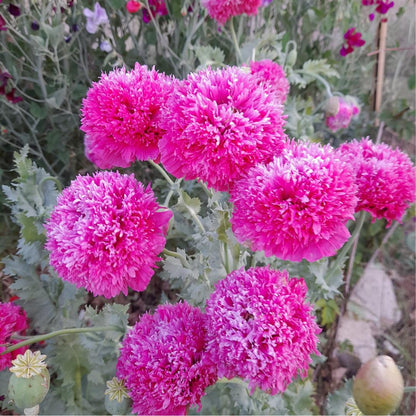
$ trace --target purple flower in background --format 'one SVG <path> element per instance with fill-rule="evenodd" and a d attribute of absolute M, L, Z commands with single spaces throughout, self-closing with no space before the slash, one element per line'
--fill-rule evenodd
<path fill-rule="evenodd" d="M 39 30 L 40 26 L 39 26 L 38 22 L 34 21 L 31 24 L 31 26 L 32 30 L 36 31 Z"/>
<path fill-rule="evenodd" d="M 103 51 L 108 53 L 112 51 L 112 47 L 110 43 L 106 40 L 104 40 L 100 42 L 100 49 Z"/>
<path fill-rule="evenodd" d="M 14 16 L 15 17 L 17 17 L 21 15 L 21 12 L 19 7 L 12 4 L 9 4 L 8 10 L 10 14 Z"/>
<path fill-rule="evenodd" d="M 262 2 L 261 6 L 265 7 L 269 5 L 274 0 L 262 0 Z"/>
<path fill-rule="evenodd" d="M 98 29 L 98 25 L 108 23 L 108 17 L 105 9 L 100 6 L 99 3 L 95 3 L 94 9 L 93 11 L 85 7 L 83 13 L 87 19 L 86 29 L 88 33 L 95 34 Z"/>
<path fill-rule="evenodd" d="M 340 51 L 340 56 L 345 56 L 353 52 L 354 50 L 354 45 L 355 47 L 359 47 L 364 46 L 365 42 L 362 38 L 361 39 L 362 35 L 360 32 L 356 32 L 356 31 L 355 27 L 350 27 L 344 35 L 344 39 L 346 40 L 347 44 L 348 45 L 343 45 Z"/>

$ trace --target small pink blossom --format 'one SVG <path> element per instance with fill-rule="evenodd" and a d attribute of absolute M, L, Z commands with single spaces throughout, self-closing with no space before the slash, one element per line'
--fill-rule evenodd
<path fill-rule="evenodd" d="M 360 110 L 354 99 L 351 97 L 344 97 L 332 96 L 328 101 L 325 121 L 326 125 L 330 130 L 334 132 L 340 129 L 348 128 L 352 118 L 360 113 Z"/>
<path fill-rule="evenodd" d="M 15 339 L 11 339 L 11 335 L 25 335 L 25 331 L 28 327 L 27 319 L 25 311 L 20 307 L 12 303 L 0 303 L 0 353 L 5 351 L 6 347 L 4 344 L 10 343 L 15 345 L 18 341 Z M 0 356 L 0 371 L 11 366 L 11 361 L 15 359 L 19 354 L 23 354 L 29 347 L 25 346 L 6 354 Z"/>
<path fill-rule="evenodd" d="M 353 52 L 354 51 L 354 47 L 359 47 L 364 46 L 365 42 L 362 38 L 361 39 L 362 35 L 360 32 L 356 32 L 356 30 L 353 26 L 352 28 L 348 29 L 346 33 L 344 34 L 344 38 L 346 41 L 346 45 L 343 45 L 340 51 L 340 56 L 345 56 Z"/>
<path fill-rule="evenodd" d="M 201 4 L 208 12 L 209 16 L 217 21 L 220 25 L 224 25 L 228 19 L 234 16 L 238 16 L 243 14 L 252 15 L 256 15 L 259 7 L 262 6 L 262 0 L 201 0 Z"/>
<path fill-rule="evenodd" d="M 163 126 L 166 132 L 159 143 L 162 163 L 169 172 L 178 178 L 183 177 L 188 180 L 198 179 L 207 183 L 209 187 L 219 191 L 228 191 L 235 181 L 242 177 L 251 167 L 258 163 L 271 160 L 275 154 L 279 154 L 285 144 L 286 136 L 283 129 L 285 117 L 282 113 L 282 105 L 258 83 L 256 78 L 237 67 L 230 67 L 216 71 L 209 69 L 189 74 L 185 80 L 178 84 L 168 102 L 164 116 Z"/>
<path fill-rule="evenodd" d="M 266 89 L 269 89 L 271 93 L 275 95 L 276 100 L 283 104 L 286 100 L 289 90 L 290 86 L 283 69 L 280 65 L 270 60 L 264 60 L 260 61 L 251 61 L 250 66 L 251 74 L 255 76 L 258 81 L 258 83 L 264 85 Z"/>
<path fill-rule="evenodd" d="M 341 159 L 331 147 L 312 143 L 300 143 L 290 142 L 280 154 L 267 164 L 260 164 L 250 170 L 246 176 L 237 182 L 231 192 L 231 201 L 234 205 L 231 221 L 233 231 L 238 241 L 247 245 L 254 251 L 264 250 L 266 256 L 275 256 L 283 260 L 298 261 L 305 259 L 312 262 L 335 254 L 350 237 L 346 224 L 348 220 L 352 219 L 357 201 L 356 193 L 357 189 L 351 167 Z"/>
<path fill-rule="evenodd" d="M 100 172 L 90 176 L 79 176 L 62 192 L 46 225 L 47 235 L 46 247 L 50 252 L 50 263 L 61 278 L 92 292 L 110 298 L 122 292 L 127 295 L 128 287 L 138 291 L 145 290 L 156 268 L 156 262 L 160 260 L 158 256 L 165 246 L 165 236 L 172 213 L 159 206 L 150 187 L 146 188 L 131 175 L 123 175 L 117 172 Z"/>
<path fill-rule="evenodd" d="M 128 71 L 124 68 L 114 70 L 108 74 L 102 74 L 100 80 L 92 85 L 83 101 L 81 126 L 81 130 L 85 132 L 85 151 L 87 158 L 102 169 L 117 167 L 127 167 L 136 160 L 155 160 L 159 155 L 158 143 L 164 132 L 160 125 L 160 112 L 172 90 L 172 79 L 163 74 L 159 74 L 155 69 L 148 70 L 146 66 L 136 64 L 134 70 Z"/>
<path fill-rule="evenodd" d="M 305 300 L 307 288 L 303 279 L 290 279 L 286 271 L 271 270 L 267 267 L 251 268 L 246 271 L 242 268 L 232 272 L 223 280 L 217 283 L 214 291 L 207 301 L 206 311 L 208 332 L 207 331 L 208 342 L 207 351 L 212 361 L 216 363 L 219 377 L 233 378 L 240 377 L 247 381 L 252 391 L 257 387 L 271 394 L 282 393 L 298 374 L 305 378 L 311 359 L 310 355 L 317 352 L 318 334 L 320 330 L 311 312 L 312 308 Z"/>
<path fill-rule="evenodd" d="M 217 380 L 215 365 L 207 359 L 205 351 L 206 344 L 205 317 L 199 308 L 193 307 L 186 303 L 179 303 L 174 305 L 167 304 L 158 306 L 153 316 L 145 313 L 127 334 L 124 339 L 117 365 L 117 376 L 123 379 L 133 402 L 133 411 L 139 414 L 154 415 L 185 415 L 190 406 L 199 405 L 206 388 Z"/>
<path fill-rule="evenodd" d="M 129 0 L 126 4 L 126 8 L 129 13 L 135 13 L 139 10 L 141 9 L 142 5 L 139 1 L 131 0 Z"/>
<path fill-rule="evenodd" d="M 359 141 L 354 140 L 339 147 L 339 151 L 343 158 L 353 166 L 358 187 L 358 203 L 356 207 L 357 212 L 363 210 L 369 212 L 376 219 L 385 218 L 387 223 L 389 227 L 394 219 L 400 222 L 410 204 L 415 202 L 416 171 L 409 157 L 398 149 L 394 149 L 383 143 L 375 144 L 365 137 Z"/>

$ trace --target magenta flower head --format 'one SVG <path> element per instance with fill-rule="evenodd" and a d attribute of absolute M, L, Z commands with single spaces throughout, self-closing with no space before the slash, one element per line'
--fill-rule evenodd
<path fill-rule="evenodd" d="M 334 254 L 351 237 L 345 223 L 352 218 L 357 201 L 356 193 L 357 189 L 351 167 L 341 159 L 331 147 L 312 143 L 300 143 L 290 142 L 279 157 L 268 164 L 261 164 L 251 169 L 246 177 L 237 182 L 231 193 L 231 200 L 234 204 L 231 222 L 234 233 L 238 241 L 246 244 L 254 251 L 264 250 L 266 256 L 275 256 L 283 260 L 298 261 L 305 259 L 312 262 Z"/>
<path fill-rule="evenodd" d="M 14 334 L 21 335 L 25 335 L 25 331 L 28 327 L 27 319 L 25 311 L 20 307 L 12 303 L 0 303 L 0 353 L 6 350 L 6 346 L 4 345 L 10 343 L 15 345 L 18 341 L 15 339 L 9 339 Z M 23 354 L 29 348 L 25 346 L 6 354 L 0 356 L 0 371 L 11 366 L 11 361 L 15 359 L 19 354 Z"/>
<path fill-rule="evenodd" d="M 165 235 L 172 213 L 159 206 L 150 187 L 146 188 L 131 175 L 123 175 L 117 172 L 100 172 L 90 176 L 79 176 L 61 194 L 46 226 L 47 234 L 46 248 L 50 251 L 50 262 L 61 278 L 90 291 L 95 295 L 102 295 L 109 298 L 121 293 L 127 294 L 128 287 L 138 291 L 144 291 L 154 273 L 159 254 L 165 246 Z"/>
<path fill-rule="evenodd" d="M 207 359 L 205 351 L 206 344 L 205 317 L 199 308 L 193 307 L 186 303 L 179 303 L 174 305 L 166 304 L 158 307 L 154 315 L 146 314 L 142 316 L 140 320 L 127 334 L 123 341 L 121 352 L 117 365 L 117 376 L 124 380 L 130 396 L 133 402 L 133 411 L 139 414 L 154 415 L 185 415 L 189 406 L 200 405 L 200 400 L 206 388 L 217 380 L 215 365 Z"/>
<path fill-rule="evenodd" d="M 257 79 L 259 83 L 270 89 L 270 91 L 276 98 L 279 102 L 283 104 L 286 100 L 289 90 L 290 86 L 283 69 L 280 65 L 270 60 L 263 60 L 261 61 L 254 61 L 250 63 L 251 72 Z"/>
<path fill-rule="evenodd" d="M 328 99 L 326 108 L 325 121 L 326 126 L 332 131 L 335 132 L 340 129 L 343 129 L 348 127 L 353 117 L 358 115 L 360 113 L 360 109 L 354 98 L 349 96 L 345 97 L 332 96 Z"/>
<path fill-rule="evenodd" d="M 358 203 L 356 207 L 356 212 L 363 210 L 370 212 L 374 219 L 379 219 L 383 218 L 387 220 L 387 226 L 390 226 L 393 220 L 400 221 L 409 205 L 415 202 L 416 171 L 409 157 L 398 149 L 394 149 L 383 143 L 375 144 L 365 137 L 359 141 L 355 140 L 340 146 L 339 152 L 354 168 L 358 190 Z"/>
<path fill-rule="evenodd" d="M 163 116 L 166 133 L 159 142 L 162 163 L 168 171 L 176 177 L 188 179 L 199 179 L 218 191 L 228 191 L 234 182 L 245 174 L 249 168 L 262 161 L 269 161 L 282 150 L 286 138 L 283 128 L 285 118 L 282 113 L 282 106 L 257 82 L 256 78 L 237 67 L 230 67 L 216 71 L 209 69 L 189 74 L 187 78 L 178 85 L 168 102 L 167 109 Z"/>
<path fill-rule="evenodd" d="M 133 70 L 127 71 L 123 68 L 114 70 L 107 74 L 103 74 L 98 82 L 93 83 L 84 100 L 82 110 L 81 130 L 85 132 L 85 148 L 86 156 L 101 169 L 116 167 L 127 167 L 136 160 L 148 160 L 155 159 L 159 156 L 158 142 L 164 132 L 160 125 L 160 109 L 165 103 L 171 91 L 172 85 L 172 80 L 166 76 L 137 63 Z"/>
<path fill-rule="evenodd" d="M 216 20 L 219 24 L 223 26 L 227 20 L 233 16 L 238 16 L 243 14 L 252 15 L 256 15 L 259 7 L 262 6 L 262 0 L 227 0 L 226 4 L 223 0 L 201 0 L 201 5 L 207 10 L 210 17 Z"/>
<path fill-rule="evenodd" d="M 355 27 L 351 27 L 353 28 L 348 29 L 346 33 L 345 32 L 344 37 L 346 44 L 347 45 L 343 45 L 340 51 L 340 55 L 345 56 L 353 52 L 354 51 L 354 47 L 359 47 L 364 46 L 365 42 L 362 38 L 361 39 L 362 35 L 360 32 L 356 32 L 356 31 Z"/>
<path fill-rule="evenodd" d="M 257 387 L 271 394 L 282 392 L 298 373 L 304 378 L 311 360 L 310 354 L 317 353 L 318 334 L 320 330 L 311 312 L 311 307 L 305 300 L 307 288 L 303 279 L 289 279 L 287 271 L 272 270 L 267 267 L 251 268 L 246 271 L 242 268 L 232 272 L 223 280 L 217 283 L 215 290 L 207 301 L 206 309 L 208 333 L 208 344 L 207 351 L 212 361 L 216 362 L 218 370 L 218 377 L 234 378 L 239 377 L 247 381 L 252 391 Z"/>

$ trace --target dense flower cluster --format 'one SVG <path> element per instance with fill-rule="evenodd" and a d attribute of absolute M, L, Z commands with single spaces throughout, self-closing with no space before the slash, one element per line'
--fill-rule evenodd
<path fill-rule="evenodd" d="M 266 256 L 274 255 L 284 260 L 299 261 L 303 259 L 313 262 L 323 257 L 332 256 L 348 239 L 350 234 L 346 226 L 347 220 L 352 219 L 357 201 L 354 176 L 350 166 L 342 161 L 332 147 L 313 144 L 289 142 L 281 154 L 268 164 L 261 164 L 251 169 L 246 177 L 237 182 L 231 193 L 231 200 L 234 204 L 233 214 L 231 220 L 233 230 L 236 237 L 241 243 L 248 243 L 253 251 L 264 250 Z"/>
<path fill-rule="evenodd" d="M 362 39 L 362 35 L 361 33 L 356 31 L 355 27 L 351 27 L 353 28 L 348 29 L 346 33 L 345 32 L 344 37 L 346 44 L 347 45 L 343 45 L 340 51 L 340 56 L 345 56 L 353 52 L 354 51 L 354 47 L 359 47 L 363 46 L 366 42 Z"/>
<path fill-rule="evenodd" d="M 122 175 L 117 172 L 100 172 L 90 176 L 79 176 L 61 194 L 46 226 L 47 232 L 46 248 L 50 251 L 50 262 L 61 278 L 93 292 L 94 295 L 102 295 L 108 298 L 121 293 L 127 294 L 128 287 L 138 291 L 144 290 L 148 284 L 159 259 L 158 254 L 163 250 L 168 223 L 172 215 L 171 211 L 161 210 L 150 187 L 144 188 L 142 184 L 134 179 L 133 175 Z"/>
<path fill-rule="evenodd" d="M 188 407 L 199 404 L 206 388 L 217 380 L 215 368 L 206 358 L 205 348 L 206 344 L 205 317 L 199 308 L 193 307 L 186 303 L 179 303 L 174 305 L 167 304 L 158 307 L 153 315 L 147 314 L 143 315 L 138 323 L 129 331 L 124 339 L 117 367 L 117 376 L 123 379 L 133 402 L 133 411 L 139 414 L 186 414 Z"/>
<path fill-rule="evenodd" d="M 330 130 L 335 132 L 340 129 L 347 128 L 350 123 L 352 118 L 360 113 L 360 110 L 357 104 L 350 97 L 344 98 L 336 96 L 332 96 L 328 101 L 328 102 L 325 120 L 326 125 Z"/>
<path fill-rule="evenodd" d="M 206 312 L 208 329 L 207 333 L 208 341 L 207 351 L 212 361 L 216 363 L 218 370 L 218 376 L 227 378 L 240 377 L 246 380 L 252 389 L 258 387 L 272 394 L 284 391 L 289 383 L 295 378 L 298 372 L 304 377 L 311 361 L 310 354 L 315 352 L 318 340 L 317 335 L 320 331 L 311 312 L 311 306 L 304 302 L 307 288 L 303 279 L 288 279 L 288 272 L 271 270 L 267 267 L 242 269 L 230 273 L 224 280 L 219 282 L 207 302 Z"/>
<path fill-rule="evenodd" d="M 269 161 L 282 150 L 286 137 L 283 130 L 284 118 L 281 104 L 259 84 L 255 77 L 236 66 L 218 70 L 209 69 L 189 74 L 187 78 L 178 85 L 168 102 L 163 121 L 166 133 L 159 142 L 162 163 L 168 171 L 176 177 L 188 179 L 200 179 L 216 190 L 221 191 L 228 191 L 236 180 L 242 177 L 252 166 L 263 161 Z"/>
<path fill-rule="evenodd" d="M 393 220 L 401 220 L 410 203 L 415 202 L 416 172 L 409 157 L 398 149 L 393 149 L 386 144 L 375 144 L 366 137 L 359 141 L 354 140 L 339 147 L 339 153 L 354 167 L 358 189 L 358 202 L 356 211 L 364 210 L 371 213 L 374 219 L 385 218 L 389 226 Z"/>
<path fill-rule="evenodd" d="M 282 67 L 276 63 L 270 60 L 263 60 L 259 61 L 254 61 L 250 63 L 250 69 L 252 74 L 257 78 L 259 83 L 265 85 L 280 103 L 285 103 L 288 94 L 290 86 L 284 71 Z"/>
<path fill-rule="evenodd" d="M 224 25 L 229 18 L 240 15 L 244 14 L 251 15 L 256 15 L 259 7 L 262 5 L 262 0 L 201 0 L 202 6 L 207 9 L 208 13 L 211 18 L 216 20 L 220 25 Z"/>
<path fill-rule="evenodd" d="M 136 65 L 134 70 L 116 69 L 107 74 L 102 74 L 101 79 L 93 84 L 83 101 L 81 126 L 81 130 L 85 132 L 85 147 L 86 156 L 100 168 L 127 167 L 134 161 L 155 159 L 159 156 L 158 143 L 160 138 L 164 132 L 160 126 L 159 113 L 161 108 L 165 103 L 172 89 L 172 82 L 170 78 L 153 70 L 148 70 L 146 66 Z"/>
<path fill-rule="evenodd" d="M 0 352 L 3 352 L 7 348 L 3 345 L 9 343 L 15 344 L 19 341 L 9 339 L 14 334 L 24 335 L 25 331 L 28 327 L 26 313 L 21 307 L 12 303 L 0 303 Z M 25 346 L 11 352 L 11 353 L 0 355 L 0 371 L 11 366 L 11 362 L 20 354 L 23 354 L 29 347 Z"/>

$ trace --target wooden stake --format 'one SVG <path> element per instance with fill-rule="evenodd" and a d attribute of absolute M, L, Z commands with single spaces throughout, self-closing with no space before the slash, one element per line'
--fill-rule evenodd
<path fill-rule="evenodd" d="M 379 127 L 380 120 L 378 118 L 382 100 L 382 93 L 384 77 L 385 67 L 386 48 L 387 28 L 387 20 L 383 18 L 380 22 L 378 30 L 378 52 L 376 60 L 375 69 L 375 87 L 373 97 L 373 109 L 376 114 L 375 125 Z"/>

